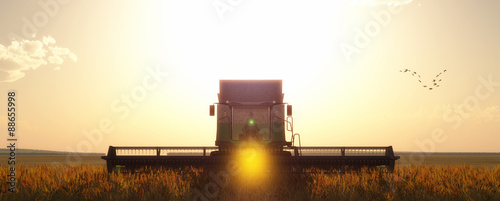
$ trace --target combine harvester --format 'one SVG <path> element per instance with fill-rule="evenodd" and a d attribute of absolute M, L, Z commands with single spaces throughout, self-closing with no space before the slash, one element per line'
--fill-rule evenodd
<path fill-rule="evenodd" d="M 171 167 L 175 168 L 184 167 L 219 168 L 236 161 L 241 165 L 249 169 L 266 169 L 275 168 L 281 169 L 306 168 L 313 167 L 323 169 L 337 168 L 337 169 L 384 166 L 389 171 L 393 171 L 396 161 L 400 157 L 394 155 L 392 146 L 382 147 L 309 147 L 301 146 L 300 135 L 293 132 L 292 106 L 283 102 L 282 80 L 220 80 L 220 92 L 218 96 L 219 101 L 210 107 L 210 116 L 217 114 L 217 126 L 215 147 L 120 147 L 110 146 L 107 155 L 102 157 L 107 163 L 107 169 L 110 173 L 115 170 L 117 166 L 133 170 L 142 167 Z M 286 132 L 290 132 L 290 141 L 286 141 Z M 244 160 L 239 159 L 244 155 Z"/>

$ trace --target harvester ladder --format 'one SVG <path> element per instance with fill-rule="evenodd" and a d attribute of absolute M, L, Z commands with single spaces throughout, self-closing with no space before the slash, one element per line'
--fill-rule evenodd
<path fill-rule="evenodd" d="M 295 148 L 294 154 L 300 156 L 302 155 L 300 147 L 301 147 L 301 143 L 300 134 L 298 133 L 294 133 L 293 128 L 293 117 L 289 116 L 286 119 L 287 127 L 287 131 L 291 131 L 292 134 L 291 139 L 292 146 L 295 147 L 295 136 L 298 136 L 298 144 L 299 144 L 298 148 Z"/>

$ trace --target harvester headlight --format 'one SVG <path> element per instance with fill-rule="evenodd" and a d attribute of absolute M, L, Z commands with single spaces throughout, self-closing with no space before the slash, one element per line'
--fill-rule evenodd
<path fill-rule="evenodd" d="M 263 178 L 267 171 L 268 159 L 265 151 L 258 147 L 250 146 L 251 147 L 246 147 L 239 150 L 237 154 L 237 160 L 239 167 L 239 172 L 243 178 L 248 179 L 254 179 Z"/>

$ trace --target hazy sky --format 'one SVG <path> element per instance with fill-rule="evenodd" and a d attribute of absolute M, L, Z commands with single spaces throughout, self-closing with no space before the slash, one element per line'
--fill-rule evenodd
<path fill-rule="evenodd" d="M 0 122 L 2 130 L 7 131 L 7 90 L 17 90 L 18 147 L 50 150 L 106 152 L 108 145 L 214 146 L 217 117 L 209 117 L 208 106 L 217 101 L 218 79 L 283 79 L 285 101 L 294 106 L 295 131 L 301 134 L 302 145 L 342 146 L 391 145 L 398 151 L 454 151 L 500 152 L 500 11 L 500 0 L 474 1 L 470 0 L 438 1 L 425 0 L 403 1 L 350 0 L 336 1 L 248 1 L 244 0 L 176 1 L 87 1 L 65 0 L 11 1 L 1 0 L 0 5 Z M 439 86 L 429 90 L 439 73 Z M 7 135 L 4 131 L 2 145 L 7 146 Z M 414 70 L 417 74 L 399 72 L 405 69 Z M 390 8 L 392 3 L 403 5 Z M 422 83 L 415 79 L 420 74 Z"/>

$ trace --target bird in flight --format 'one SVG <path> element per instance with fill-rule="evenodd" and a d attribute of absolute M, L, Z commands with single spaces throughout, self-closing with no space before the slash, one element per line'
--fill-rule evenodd
<path fill-rule="evenodd" d="M 429 87 L 425 84 L 424 84 L 420 78 L 421 76 L 415 71 L 413 71 L 409 69 L 403 69 L 405 70 L 401 70 L 398 72 L 407 73 L 405 72 L 410 72 L 412 75 L 413 76 L 417 75 L 419 77 L 418 82 L 423 84 L 423 87 L 428 89 L 429 90 L 433 90 L 433 88 Z M 444 73 L 448 71 L 446 69 L 444 70 L 435 76 L 435 79 L 432 80 L 433 85 L 431 85 L 435 88 L 439 87 L 441 85 L 437 84 L 439 83 L 443 80 L 441 79 L 438 80 L 439 77 Z"/>

